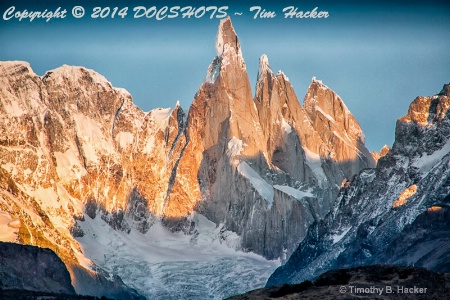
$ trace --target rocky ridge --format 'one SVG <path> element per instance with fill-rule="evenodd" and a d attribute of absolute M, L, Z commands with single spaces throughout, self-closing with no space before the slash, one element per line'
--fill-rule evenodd
<path fill-rule="evenodd" d="M 327 270 L 338 268 L 346 268 L 377 263 L 420 266 L 436 271 L 450 272 L 448 261 L 450 225 L 449 221 L 450 167 L 450 85 L 446 84 L 438 95 L 430 97 L 418 97 L 411 103 L 407 115 L 397 121 L 395 142 L 392 148 L 385 156 L 380 158 L 375 169 L 364 170 L 341 190 L 337 199 L 337 204 L 325 218 L 311 226 L 305 238 L 286 264 L 278 269 L 269 279 L 267 285 L 274 285 L 282 283 L 298 283 L 312 278 Z"/>
<path fill-rule="evenodd" d="M 271 259 L 290 254 L 302 238 L 308 225 L 328 212 L 344 178 L 350 178 L 361 169 L 374 166 L 374 160 L 364 145 L 364 138 L 361 129 L 340 98 L 329 88 L 314 79 L 305 100 L 309 110 L 301 106 L 288 79 L 282 72 L 275 76 L 271 70 L 266 55 L 261 56 L 255 96 L 253 100 L 239 41 L 229 19 L 221 21 L 217 41 L 217 56 L 211 64 L 205 81 L 197 93 L 189 112 L 186 129 L 187 145 L 179 163 L 174 183 L 168 199 L 168 206 L 183 207 L 179 202 L 189 203 L 188 199 L 198 199 L 192 204 L 195 209 L 217 224 L 223 224 L 225 229 L 237 232 L 240 237 L 242 247 Z M 337 119 L 329 120 L 323 116 L 329 114 Z"/>
<path fill-rule="evenodd" d="M 302 108 L 286 75 L 272 73 L 266 56 L 261 56 L 255 97 L 253 98 L 239 41 L 229 18 L 220 22 L 216 45 L 217 55 L 209 67 L 206 78 L 195 96 L 187 116 L 178 104 L 172 109 L 160 109 L 144 112 L 133 104 L 131 95 L 124 89 L 114 88 L 102 75 L 82 67 L 62 66 L 39 77 L 25 62 L 0 62 L 0 182 L 1 186 L 0 205 L 4 225 L 8 228 L 8 240 L 51 248 L 62 258 L 69 270 L 76 292 L 84 291 L 92 277 L 102 278 L 96 287 L 92 286 L 87 292 L 96 295 L 95 291 L 112 290 L 108 285 L 118 287 L 122 284 L 118 277 L 103 277 L 101 269 L 86 257 L 78 242 L 84 235 L 83 222 L 100 218 L 114 230 L 126 233 L 136 230 L 144 235 L 159 221 L 172 231 L 195 235 L 198 224 L 193 212 L 202 214 L 220 228 L 220 239 L 226 240 L 231 231 L 238 234 L 236 248 L 257 253 L 269 259 L 288 258 L 306 234 L 308 226 L 324 217 L 334 204 L 341 182 L 365 168 L 374 166 L 373 158 L 364 146 L 364 136 L 360 127 L 338 95 L 318 80 L 313 78 Z"/>
<path fill-rule="evenodd" d="M 347 269 L 341 269 L 328 271 L 321 275 L 313 281 L 306 281 L 299 284 L 291 285 L 288 284 L 270 287 L 254 291 L 241 295 L 229 298 L 234 300 L 243 299 L 249 300 L 266 299 L 372 299 L 443 299 L 447 297 L 450 291 L 450 275 L 430 271 L 423 268 L 405 267 L 390 265 L 374 265 Z"/>
<path fill-rule="evenodd" d="M 27 245 L 21 245 L 13 243 L 6 243 L 0 242 L 0 262 L 1 266 L 0 275 L 0 288 L 5 290 L 18 289 L 33 291 L 63 293 L 71 295 L 76 294 L 71 283 L 70 275 L 61 259 L 55 253 L 48 249 L 42 249 Z"/>

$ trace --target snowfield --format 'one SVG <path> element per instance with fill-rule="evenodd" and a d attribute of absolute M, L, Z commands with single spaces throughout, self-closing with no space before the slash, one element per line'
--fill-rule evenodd
<path fill-rule="evenodd" d="M 85 215 L 85 222 L 78 222 L 86 235 L 78 239 L 83 249 L 85 256 L 90 258 L 96 265 L 104 269 L 112 275 L 119 275 L 126 284 L 138 291 L 149 299 L 221 299 L 264 286 L 269 276 L 280 264 L 279 260 L 275 261 L 269 261 L 258 255 L 239 251 L 229 247 L 236 244 L 237 234 L 220 234 L 220 228 L 200 214 L 193 213 L 192 219 L 196 224 L 195 234 L 173 233 L 165 228 L 157 221 L 145 235 L 134 229 L 128 234 L 124 232 L 114 230 L 98 216 L 94 220 Z M 219 237 L 228 236 L 223 239 Z"/>

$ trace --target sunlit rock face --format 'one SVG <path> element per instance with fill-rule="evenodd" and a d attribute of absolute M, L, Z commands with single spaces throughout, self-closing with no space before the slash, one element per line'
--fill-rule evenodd
<path fill-rule="evenodd" d="M 373 159 L 377 162 L 382 157 L 383 157 L 388 154 L 390 150 L 389 146 L 385 145 L 380 149 L 380 152 L 374 151 L 371 152 Z"/>
<path fill-rule="evenodd" d="M 195 235 L 197 223 L 194 213 L 201 214 L 216 224 L 218 238 L 224 241 L 231 231 L 237 236 L 232 244 L 237 249 L 254 252 L 270 259 L 287 259 L 304 237 L 310 224 L 322 218 L 330 211 L 343 179 L 349 180 L 362 169 L 374 166 L 374 161 L 364 145 L 364 136 L 358 124 L 337 94 L 317 80 L 313 78 L 302 107 L 285 73 L 274 74 L 265 55 L 261 56 L 255 93 L 253 97 L 239 40 L 229 18 L 220 22 L 216 45 L 217 55 L 209 67 L 206 77 L 186 114 L 179 105 L 144 112 L 133 104 L 131 95 L 124 89 L 115 88 L 100 74 L 82 67 L 63 66 L 38 77 L 25 62 L 0 62 L 0 181 L 1 185 L 0 208 L 4 239 L 53 249 L 67 265 L 76 289 L 82 289 L 81 280 L 96 276 L 92 264 L 77 241 L 83 238 L 86 219 L 105 222 L 111 230 L 127 234 L 134 230 L 145 235 L 157 222 L 172 231 Z"/>
<path fill-rule="evenodd" d="M 383 157 L 379 158 L 376 169 L 364 170 L 354 177 L 351 183 L 344 184 L 336 200 L 336 205 L 324 219 L 310 227 L 305 238 L 286 264 L 278 269 L 270 278 L 267 285 L 274 285 L 282 283 L 297 283 L 313 278 L 326 270 L 372 264 L 376 263 L 420 266 L 440 272 L 450 272 L 448 238 L 450 231 L 450 123 L 449 98 L 450 85 L 446 84 L 438 95 L 427 97 L 418 97 L 411 103 L 407 115 L 397 121 L 395 144 Z"/>
<path fill-rule="evenodd" d="M 180 207 L 186 210 L 185 215 L 194 208 L 217 224 L 223 224 L 224 228 L 238 233 L 242 240 L 242 247 L 270 258 L 275 258 L 290 254 L 303 237 L 308 226 L 316 219 L 323 217 L 329 211 L 343 178 L 350 178 L 362 169 L 374 166 L 374 161 L 364 145 L 364 136 L 360 127 L 339 97 L 327 87 L 314 79 L 305 100 L 308 110 L 301 106 L 286 75 L 280 72 L 276 75 L 271 71 L 267 56 L 263 55 L 260 60 L 255 98 L 253 99 L 239 41 L 229 19 L 220 22 L 216 45 L 218 54 L 210 66 L 205 80 L 197 93 L 189 112 L 186 133 L 188 143 L 179 163 L 174 184 L 169 194 L 166 216 L 175 211 L 181 212 Z M 337 120 L 321 121 L 326 111 Z"/>
<path fill-rule="evenodd" d="M 149 161 L 153 151 L 162 155 L 170 150 L 169 144 L 175 139 L 173 130 L 166 130 L 170 123 L 177 122 L 179 109 L 156 110 L 145 114 L 132 104 L 130 95 L 125 90 L 113 88 L 104 77 L 93 71 L 78 67 L 63 66 L 38 77 L 26 62 L 1 62 L 0 67 L 0 119 L 1 169 L 0 178 L 2 185 L 0 210 L 14 222 L 14 236 L 9 235 L 7 240 L 51 248 L 62 258 L 70 271 L 76 291 L 83 288 L 79 283 L 84 282 L 91 285 L 91 291 L 96 295 L 117 295 L 124 283 L 110 281 L 89 269 L 91 264 L 74 238 L 84 235 L 75 222 L 84 220 L 84 212 L 93 217 L 98 215 L 114 229 L 128 231 L 133 223 L 144 233 L 152 220 L 150 212 L 156 211 L 157 206 L 146 206 L 127 220 L 124 216 L 135 207 L 127 206 L 136 199 L 143 199 L 147 192 L 165 194 L 157 189 L 144 182 L 140 184 L 134 179 L 144 167 L 143 162 Z M 157 182 L 167 182 L 171 172 L 159 168 L 154 171 Z M 146 158 L 134 159 L 134 152 Z"/>

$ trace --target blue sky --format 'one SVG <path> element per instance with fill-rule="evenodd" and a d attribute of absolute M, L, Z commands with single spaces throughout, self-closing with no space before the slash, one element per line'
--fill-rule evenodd
<path fill-rule="evenodd" d="M 255 85 L 259 56 L 264 53 L 268 55 L 270 64 L 274 71 L 282 70 L 289 78 L 301 102 L 314 75 L 339 94 L 360 123 L 366 135 L 366 144 L 370 150 L 379 150 L 384 144 L 393 145 L 396 119 L 406 114 L 410 102 L 418 95 L 432 95 L 440 91 L 443 85 L 450 82 L 450 5 L 443 1 L 408 1 L 409 5 L 400 5 L 401 1 L 285 1 L 274 4 L 268 1 L 219 2 L 194 0 L 173 2 L 165 1 L 99 1 L 43 0 L 35 1 L 1 1 L 0 8 L 1 16 L 13 4 L 17 10 L 53 10 L 60 6 L 69 10 L 67 19 L 49 21 L 36 20 L 32 22 L 0 19 L 0 60 L 23 60 L 29 62 L 36 73 L 40 75 L 63 64 L 84 66 L 95 70 L 105 76 L 114 86 L 126 88 L 133 96 L 135 103 L 145 111 L 158 107 L 172 107 L 178 99 L 186 111 L 206 74 L 207 68 L 215 55 L 215 39 L 219 20 L 205 17 L 198 19 L 132 19 L 132 8 L 136 6 L 176 6 L 227 5 L 240 41 L 251 84 Z M 129 15 L 123 19 L 92 19 L 87 16 L 76 20 L 69 13 L 74 5 L 82 5 L 89 12 L 94 6 L 129 7 Z M 330 13 L 329 19 L 283 19 L 281 9 L 290 5 L 298 6 L 299 10 L 312 10 L 315 6 Z M 277 12 L 277 18 L 255 20 L 248 10 L 255 4 Z M 242 12 L 243 16 L 233 16 L 234 12 Z"/>

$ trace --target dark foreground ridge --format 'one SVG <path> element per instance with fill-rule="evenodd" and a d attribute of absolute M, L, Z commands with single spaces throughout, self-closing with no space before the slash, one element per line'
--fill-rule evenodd
<path fill-rule="evenodd" d="M 8 290 L 12 289 L 34 291 L 72 295 L 75 295 L 75 291 L 71 283 L 70 275 L 65 265 L 62 261 L 52 250 L 28 245 L 24 245 L 0 242 L 0 290 Z"/>
<path fill-rule="evenodd" d="M 55 299 L 108 299 L 112 297 L 118 299 L 145 299 L 133 290 L 113 290 L 114 286 L 110 286 L 112 296 L 97 298 L 99 297 L 77 295 L 71 282 L 70 274 L 65 265 L 55 252 L 49 249 L 34 246 L 3 242 L 0 242 L 0 300 L 9 299 L 19 300 L 22 299 L 44 299 L 48 300 Z"/>
<path fill-rule="evenodd" d="M 450 274 L 434 272 L 422 268 L 387 265 L 374 265 L 347 269 L 331 270 L 326 272 L 313 281 L 306 281 L 299 284 L 291 285 L 287 284 L 269 287 L 249 292 L 245 294 L 228 298 L 230 300 L 239 300 L 278 299 L 319 299 L 323 300 L 332 299 L 424 299 L 447 299 L 450 294 Z"/>
<path fill-rule="evenodd" d="M 88 296 L 76 295 L 53 293 L 45 292 L 41 292 L 22 290 L 15 289 L 11 290 L 4 290 L 0 289 L 0 300 L 33 300 L 37 299 L 54 300 L 60 299 L 69 300 L 107 300 L 110 299 L 105 297 L 99 298 L 92 296 Z"/>

